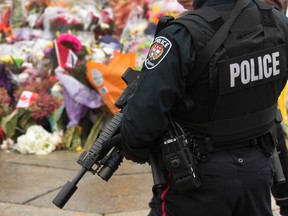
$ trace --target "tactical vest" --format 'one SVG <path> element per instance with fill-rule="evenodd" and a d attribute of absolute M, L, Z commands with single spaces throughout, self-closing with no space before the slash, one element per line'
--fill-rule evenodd
<path fill-rule="evenodd" d="M 177 116 L 183 126 L 209 136 L 215 145 L 230 145 L 236 142 L 241 142 L 264 135 L 271 127 L 275 122 L 277 110 L 277 100 L 283 88 L 287 78 L 286 71 L 287 60 L 286 55 L 286 36 L 287 32 L 280 23 L 279 18 L 275 17 L 271 7 L 254 0 L 239 15 L 230 29 L 228 36 L 225 41 L 216 52 L 205 69 L 201 73 L 197 80 L 193 80 L 193 68 L 191 68 L 191 86 L 187 89 L 188 95 L 193 101 L 194 106 L 189 110 Z M 227 12 L 221 12 L 208 8 L 203 8 L 189 12 L 171 22 L 183 25 L 189 30 L 192 35 L 196 56 L 204 49 L 215 33 L 227 18 Z M 205 99 L 200 98 L 202 95 Z"/>

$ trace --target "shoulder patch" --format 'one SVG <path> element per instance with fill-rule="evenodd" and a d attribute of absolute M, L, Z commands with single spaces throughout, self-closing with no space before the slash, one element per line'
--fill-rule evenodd
<path fill-rule="evenodd" d="M 145 61 L 145 65 L 147 69 L 152 69 L 154 68 L 163 60 L 170 50 L 172 46 L 172 43 L 166 38 L 162 36 L 159 36 L 155 38 L 152 44 L 148 53 L 148 55 Z"/>

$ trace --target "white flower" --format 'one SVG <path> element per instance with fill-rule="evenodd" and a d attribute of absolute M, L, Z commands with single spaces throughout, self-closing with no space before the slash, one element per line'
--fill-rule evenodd
<path fill-rule="evenodd" d="M 0 149 L 3 150 L 7 151 L 8 153 L 12 148 L 13 150 L 14 141 L 12 139 L 8 138 L 6 139 L 2 141 L 4 142 L 0 145 Z"/>
<path fill-rule="evenodd" d="M 37 147 L 38 147 L 36 152 L 34 153 L 38 155 L 43 155 L 48 154 L 52 152 L 56 149 L 56 146 L 53 144 L 48 140 L 45 142 L 40 143 Z"/>
<path fill-rule="evenodd" d="M 60 83 L 56 83 L 56 85 L 55 83 L 51 89 L 51 93 L 53 94 L 57 94 L 62 93 L 62 91 L 63 89 L 61 84 Z"/>
<path fill-rule="evenodd" d="M 60 67 L 58 67 L 53 71 L 57 74 L 58 73 L 65 73 L 65 69 L 63 69 L 63 68 L 59 66 Z"/>
<path fill-rule="evenodd" d="M 18 75 L 18 82 L 21 83 L 25 83 L 29 78 L 29 74 L 25 73 L 22 73 Z"/>
<path fill-rule="evenodd" d="M 33 68 L 33 64 L 28 62 L 24 62 L 22 65 L 22 67 L 31 68 Z"/>
<path fill-rule="evenodd" d="M 29 127 L 26 132 L 26 134 L 22 135 L 17 138 L 17 142 L 14 148 L 16 150 L 23 154 L 39 154 L 43 155 L 44 154 L 48 154 L 54 151 L 55 150 L 57 145 L 52 134 L 46 131 L 42 126 L 38 125 L 34 125 L 34 126 Z"/>
<path fill-rule="evenodd" d="M 55 131 L 50 138 L 50 142 L 56 146 L 57 146 L 61 144 L 62 144 L 63 140 L 63 131 L 57 131 L 57 132 Z"/>

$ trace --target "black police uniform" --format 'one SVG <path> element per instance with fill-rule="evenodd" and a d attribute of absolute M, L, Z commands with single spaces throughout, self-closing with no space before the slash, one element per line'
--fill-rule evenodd
<path fill-rule="evenodd" d="M 280 214 L 284 216 L 288 216 L 288 152 L 285 139 L 284 132 L 281 125 L 279 125 L 278 128 L 278 142 L 277 149 L 279 153 L 279 156 L 283 170 L 284 175 L 286 179 L 286 182 L 281 184 L 273 184 L 272 187 L 272 193 L 277 205 L 280 207 Z M 270 5 L 277 8 L 285 14 L 286 14 L 287 7 L 287 3 L 286 1 L 270 0 L 263 0 L 263 2 L 265 2 Z M 151 206 L 156 206 L 151 208 L 151 214 L 154 215 L 153 211 L 157 211 L 158 208 L 162 208 L 158 206 L 161 205 L 160 201 L 155 198 L 157 197 L 153 197 L 153 202 L 151 202 Z"/>
<path fill-rule="evenodd" d="M 151 152 L 159 146 L 158 142 L 169 125 L 167 114 L 171 113 L 173 119 L 191 133 L 200 138 L 205 137 L 200 143 L 204 146 L 199 154 L 209 156 L 207 161 L 199 161 L 197 168 L 201 181 L 201 186 L 196 189 L 179 192 L 172 172 L 169 176 L 169 182 L 160 195 L 162 215 L 177 216 L 188 216 L 195 215 L 208 216 L 212 215 L 231 216 L 249 215 L 257 216 L 272 215 L 270 190 L 273 180 L 273 169 L 270 156 L 266 151 L 268 144 L 263 141 L 266 136 L 276 124 L 276 113 L 277 99 L 286 82 L 287 77 L 286 68 L 286 38 L 287 32 L 283 26 L 287 25 L 286 17 L 280 12 L 252 1 L 239 16 L 230 29 L 230 33 L 221 47 L 212 58 L 208 67 L 204 69 L 196 81 L 190 78 L 193 74 L 194 65 L 198 55 L 206 46 L 228 15 L 236 1 L 230 0 L 194 0 L 194 8 L 206 11 L 195 14 L 189 14 L 180 18 L 180 22 L 173 23 L 158 33 L 152 44 L 147 58 L 141 71 L 137 89 L 124 108 L 120 128 L 123 142 L 122 146 L 127 158 L 137 162 L 143 162 L 147 161 Z M 183 108 L 182 104 L 191 100 L 193 105 Z M 212 14 L 207 17 L 207 7 Z"/>
<path fill-rule="evenodd" d="M 284 216 L 288 216 L 288 152 L 286 144 L 286 142 L 282 127 L 278 127 L 278 143 L 279 159 L 280 159 L 283 170 L 284 175 L 286 179 L 286 182 L 282 184 L 273 184 L 272 187 L 272 193 L 275 199 L 276 203 L 280 208 L 280 214 Z"/>

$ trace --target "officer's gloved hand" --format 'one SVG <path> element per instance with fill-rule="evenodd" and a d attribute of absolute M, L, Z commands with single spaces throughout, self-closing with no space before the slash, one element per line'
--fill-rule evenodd
<path fill-rule="evenodd" d="M 120 146 L 122 138 L 121 140 L 121 134 L 116 134 L 118 135 L 115 135 L 110 138 L 104 142 L 101 149 L 98 153 L 100 159 L 104 158 L 112 148 L 116 146 Z"/>
<path fill-rule="evenodd" d="M 128 144 L 123 142 L 122 141 L 120 149 L 124 152 L 124 157 L 128 160 L 130 160 L 136 163 L 143 164 L 147 162 L 148 160 L 148 158 L 143 155 L 146 155 L 142 149 L 135 149 Z"/>
<path fill-rule="evenodd" d="M 143 164 L 147 162 L 147 160 L 145 159 L 140 158 L 132 155 L 130 155 L 126 153 L 124 153 L 125 158 L 128 160 L 130 160 L 134 162 L 139 164 Z"/>
<path fill-rule="evenodd" d="M 103 152 L 104 153 L 106 154 L 102 156 L 104 157 L 110 150 L 110 149 L 116 146 L 123 154 L 126 159 L 129 160 L 133 161 L 133 162 L 142 164 L 147 162 L 147 159 L 140 157 L 142 156 L 141 152 L 141 150 L 139 155 L 139 150 L 138 149 L 137 154 L 135 150 L 132 150 L 128 144 L 124 143 L 123 139 L 120 133 L 112 137 L 103 143 L 103 151 L 101 151 L 101 156 Z M 137 155 L 138 152 L 138 157 Z M 139 156 L 140 154 L 141 156 Z"/>

